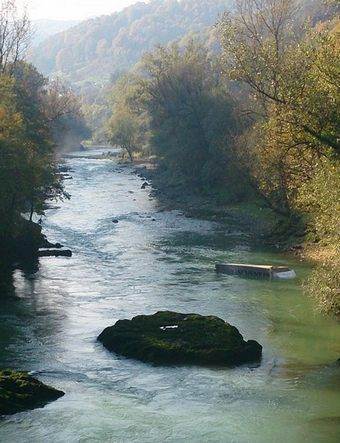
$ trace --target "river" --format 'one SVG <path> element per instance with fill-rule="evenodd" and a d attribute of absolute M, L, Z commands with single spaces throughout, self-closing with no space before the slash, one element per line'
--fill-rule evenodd
<path fill-rule="evenodd" d="M 80 154 L 67 160 L 74 178 L 65 183 L 72 198 L 47 211 L 44 228 L 49 240 L 61 242 L 75 253 L 72 258 L 41 258 L 38 272 L 15 270 L 14 275 L 15 290 L 1 296 L 0 327 L 0 366 L 31 370 L 40 380 L 66 391 L 65 397 L 43 408 L 0 419 L 0 441 L 4 443 L 142 442 L 233 442 L 241 443 L 291 442 L 340 442 L 340 390 L 339 369 L 334 363 L 340 356 L 340 329 L 337 323 L 316 313 L 310 300 L 300 290 L 300 281 L 310 272 L 307 265 L 261 248 L 254 249 L 244 235 L 217 223 L 187 218 L 178 211 L 164 211 L 149 194 L 150 190 L 141 190 L 141 180 L 128 168 L 122 168 L 113 161 L 106 159 L 84 158 Z M 258 340 L 265 347 L 261 366 L 229 369 L 190 367 L 156 367 L 110 354 L 95 340 L 99 333 L 117 320 L 164 309 L 217 315 L 235 325 L 246 338 Z M 251 262 L 288 263 L 299 273 L 296 281 L 274 282 L 215 275 L 214 264 L 218 260 Z"/>

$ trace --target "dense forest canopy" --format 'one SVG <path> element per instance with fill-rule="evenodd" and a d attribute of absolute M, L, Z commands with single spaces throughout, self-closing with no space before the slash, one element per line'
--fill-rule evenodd
<path fill-rule="evenodd" d="M 48 38 L 30 51 L 29 58 L 39 71 L 52 77 L 59 77 L 82 97 L 84 114 L 94 136 L 95 141 L 101 143 L 106 142 L 105 123 L 110 114 L 107 99 L 111 85 L 138 63 L 144 53 L 150 51 L 159 44 L 168 45 L 177 41 L 184 47 L 193 36 L 199 36 L 212 50 L 217 44 L 213 29 L 217 19 L 230 4 L 232 0 L 206 0 L 202 1 L 192 0 L 154 0 L 150 2 L 138 2 L 120 12 L 110 15 L 106 15 L 85 21 L 65 31 Z"/>
<path fill-rule="evenodd" d="M 146 149 L 155 154 L 177 180 L 181 180 L 190 187 L 201 191 L 228 187 L 230 195 L 235 198 L 244 192 L 236 184 L 232 185 L 232 176 L 236 176 L 237 165 L 233 160 L 231 149 L 235 137 L 240 131 L 241 126 L 236 105 L 228 90 L 228 86 L 220 74 L 220 67 L 215 57 L 210 56 L 206 47 L 192 40 L 184 49 L 175 44 L 167 48 L 159 47 L 153 52 L 144 56 L 140 64 L 139 77 L 135 75 L 126 76 L 115 86 L 113 95 L 114 113 L 109 125 L 110 141 L 123 147 L 130 154 L 146 145 Z M 228 182 L 224 179 L 228 176 Z"/>

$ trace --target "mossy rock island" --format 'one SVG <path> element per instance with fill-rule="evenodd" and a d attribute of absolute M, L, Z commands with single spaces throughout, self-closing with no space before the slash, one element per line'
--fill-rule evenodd
<path fill-rule="evenodd" d="M 48 403 L 56 400 L 63 396 L 64 392 L 57 390 L 42 383 L 30 376 L 25 372 L 21 372 L 10 370 L 2 370 L 0 373 L 0 415 L 10 415 L 32 409 L 43 407 Z"/>
<path fill-rule="evenodd" d="M 120 320 L 114 326 L 106 328 L 100 335 L 98 339 L 108 350 L 127 357 L 151 363 L 168 365 L 177 364 L 209 365 L 214 366 L 233 366 L 261 360 L 262 346 L 254 340 L 245 341 L 237 329 L 220 318 L 212 316 L 205 316 L 194 314 L 185 314 L 166 311 L 150 315 L 137 316 L 130 320 Z"/>

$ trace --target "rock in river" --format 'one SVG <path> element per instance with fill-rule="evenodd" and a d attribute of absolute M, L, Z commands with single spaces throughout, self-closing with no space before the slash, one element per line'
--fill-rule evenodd
<path fill-rule="evenodd" d="M 56 400 L 64 395 L 64 393 L 51 387 L 47 386 L 30 376 L 25 372 L 21 372 L 10 370 L 2 370 L 0 373 L 0 415 L 8 415 L 45 406 L 49 402 Z"/>
<path fill-rule="evenodd" d="M 218 317 L 210 316 L 203 316 L 196 314 L 185 314 L 166 311 L 150 315 L 137 316 L 130 320 L 120 320 L 114 326 L 106 328 L 100 335 L 98 339 L 107 349 L 123 356 L 157 364 L 189 364 L 227 366 L 233 366 L 249 362 L 260 361 L 262 353 L 262 345 L 252 340 L 246 342 L 237 329 Z"/>

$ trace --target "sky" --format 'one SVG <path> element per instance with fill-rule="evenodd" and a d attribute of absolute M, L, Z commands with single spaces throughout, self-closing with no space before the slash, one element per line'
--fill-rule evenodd
<path fill-rule="evenodd" d="M 32 20 L 41 19 L 74 20 L 80 20 L 104 14 L 110 14 L 132 4 L 136 3 L 139 0 L 18 0 L 18 5 L 28 4 L 29 15 Z"/>

